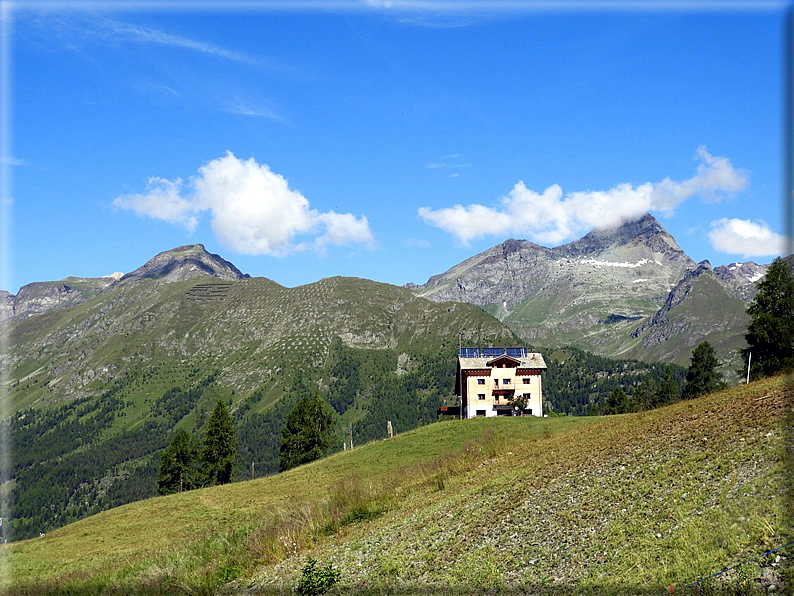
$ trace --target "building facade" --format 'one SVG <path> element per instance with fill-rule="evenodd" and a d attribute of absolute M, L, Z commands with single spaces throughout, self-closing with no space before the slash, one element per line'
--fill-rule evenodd
<path fill-rule="evenodd" d="M 461 348 L 458 360 L 455 390 L 459 398 L 464 418 L 473 418 L 478 416 L 523 415 L 543 416 L 542 379 L 540 374 L 548 368 L 540 353 L 530 353 L 525 347 L 516 348 Z M 526 403 L 522 413 L 516 403 L 516 396 L 526 398 Z"/>

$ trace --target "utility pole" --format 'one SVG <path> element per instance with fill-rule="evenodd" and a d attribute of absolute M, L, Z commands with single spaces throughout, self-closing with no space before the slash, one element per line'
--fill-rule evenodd
<path fill-rule="evenodd" d="M 350 446 L 351 452 L 353 449 L 353 438 L 352 427 L 352 423 L 351 421 L 349 428 L 349 436 Z"/>
<path fill-rule="evenodd" d="M 750 372 L 751 356 L 751 352 L 748 352 L 748 362 L 747 369 L 746 384 L 749 384 Z"/>
<path fill-rule="evenodd" d="M 253 480 L 255 476 L 255 470 L 254 472 L 255 464 L 252 460 L 251 465 L 251 479 Z"/>
<path fill-rule="evenodd" d="M 392 438 L 393 436 L 393 429 L 391 421 L 387 421 L 387 434 L 388 438 Z"/>

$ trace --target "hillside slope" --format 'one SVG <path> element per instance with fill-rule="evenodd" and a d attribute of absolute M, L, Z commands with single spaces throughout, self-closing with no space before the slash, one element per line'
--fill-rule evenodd
<path fill-rule="evenodd" d="M 165 282 L 156 266 L 154 279 L 134 277 L 77 306 L 50 311 L 21 321 L 4 330 L 10 337 L 7 384 L 13 416 L 9 421 L 14 453 L 10 524 L 16 537 L 29 537 L 109 507 L 155 495 L 160 452 L 178 428 L 198 435 L 218 398 L 230 404 L 241 441 L 240 468 L 247 470 L 254 464 L 259 475 L 276 471 L 280 433 L 288 412 L 301 395 L 315 391 L 328 393 L 342 419 L 340 430 L 352 422 L 357 443 L 383 435 L 387 418 L 403 431 L 435 419 L 437 408 L 451 395 L 454 376 L 454 353 L 460 337 L 504 346 L 516 342 L 512 333 L 493 317 L 468 304 L 437 304 L 417 297 L 407 289 L 355 278 L 331 278 L 296 288 L 285 288 L 266 278 L 228 280 L 205 276 Z M 351 367 L 345 362 L 352 349 L 361 366 Z M 360 375 L 378 378 L 377 387 Z"/>
<path fill-rule="evenodd" d="M 778 377 L 644 413 L 601 418 L 491 419 L 443 422 L 327 458 L 274 477 L 148 500 L 108 511 L 35 539 L 2 547 L 14 570 L 13 586 L 2 586 L 9 594 L 150 592 L 155 593 L 283 593 L 293 586 L 308 555 L 337 566 L 341 573 L 340 593 L 472 593 L 514 591 L 524 593 L 665 593 L 671 584 L 678 588 L 792 540 L 791 513 L 782 497 L 792 460 L 783 456 L 790 441 L 792 378 Z M 764 557 L 711 581 L 711 585 L 750 593 L 791 584 L 790 552 L 781 550 L 782 558 Z"/>

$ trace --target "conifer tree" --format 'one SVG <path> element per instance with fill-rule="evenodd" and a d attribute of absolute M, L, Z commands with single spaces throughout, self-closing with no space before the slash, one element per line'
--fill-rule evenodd
<path fill-rule="evenodd" d="M 198 458 L 198 449 L 195 439 L 185 430 L 179 430 L 174 436 L 162 455 L 160 469 L 158 475 L 158 493 L 167 494 L 189 490 L 196 488 L 201 485 L 201 477 Z"/>
<path fill-rule="evenodd" d="M 236 431 L 230 415 L 224 402 L 219 399 L 207 423 L 204 436 L 201 457 L 205 472 L 208 485 L 219 485 L 231 482 L 236 470 L 237 446 Z"/>
<path fill-rule="evenodd" d="M 724 386 L 717 368 L 720 364 L 715 351 L 708 341 L 703 341 L 692 351 L 691 362 L 686 374 L 686 382 L 684 392 L 684 398 L 691 399 L 718 390 Z"/>
<path fill-rule="evenodd" d="M 649 409 L 654 407 L 655 398 L 658 388 L 652 371 L 646 375 L 642 381 L 636 388 L 633 393 L 630 404 L 630 411 L 634 412 Z"/>
<path fill-rule="evenodd" d="M 653 407 L 662 406 L 677 401 L 680 396 L 680 389 L 678 384 L 674 378 L 671 366 L 667 364 L 663 376 L 659 383 L 654 400 Z"/>
<path fill-rule="evenodd" d="M 606 407 L 604 410 L 604 414 L 616 414 L 625 413 L 628 409 L 628 397 L 621 387 L 617 387 L 608 395 Z"/>
<path fill-rule="evenodd" d="M 287 470 L 302 464 L 316 460 L 323 456 L 332 445 L 333 437 L 332 433 L 336 422 L 335 414 L 316 391 L 312 396 L 304 395 L 287 417 L 287 421 L 282 433 L 279 463 L 281 471 Z"/>
<path fill-rule="evenodd" d="M 751 352 L 751 377 L 756 378 L 771 375 L 781 371 L 794 369 L 794 275 L 789 265 L 783 259 L 778 257 L 770 265 L 763 280 L 757 284 L 758 292 L 747 310 L 751 320 L 745 338 L 749 346 L 742 350 L 745 363 Z"/>

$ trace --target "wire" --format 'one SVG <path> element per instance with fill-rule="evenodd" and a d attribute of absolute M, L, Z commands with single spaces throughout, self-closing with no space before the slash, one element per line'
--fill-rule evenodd
<path fill-rule="evenodd" d="M 702 578 L 692 583 L 686 585 L 681 589 L 685 589 L 693 587 L 709 579 L 711 579 L 729 571 L 733 570 L 747 563 L 783 549 L 794 544 L 794 541 L 793 541 L 776 548 L 769 550 L 764 553 L 748 559 L 737 564 L 729 568 L 726 568 L 709 576 Z M 671 585 L 671 593 L 673 593 L 673 589 Z"/>

